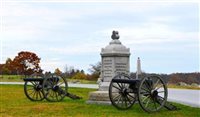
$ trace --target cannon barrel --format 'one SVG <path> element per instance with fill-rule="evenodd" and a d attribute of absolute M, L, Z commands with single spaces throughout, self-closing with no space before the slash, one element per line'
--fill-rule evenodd
<path fill-rule="evenodd" d="M 43 78 L 25 78 L 22 80 L 27 81 L 43 81 L 45 79 Z"/>
<path fill-rule="evenodd" d="M 117 83 L 123 83 L 132 84 L 139 83 L 141 81 L 138 79 L 112 79 L 112 82 Z"/>

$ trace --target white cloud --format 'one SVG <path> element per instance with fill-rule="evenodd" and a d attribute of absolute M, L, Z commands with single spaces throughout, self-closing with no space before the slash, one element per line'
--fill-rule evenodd
<path fill-rule="evenodd" d="M 159 9 L 157 3 L 122 3 L 118 4 L 118 3 L 113 4 L 109 3 L 98 3 L 100 4 L 92 3 L 87 3 L 89 4 L 81 3 L 63 3 L 67 5 L 66 6 L 66 7 L 61 6 L 61 8 L 52 6 L 50 5 L 54 3 L 49 3 L 48 5 L 44 5 L 40 6 L 40 3 L 30 4 L 32 3 L 20 2 L 21 3 L 15 2 L 10 2 L 5 4 L 0 14 L 3 18 L 7 32 L 10 32 L 14 34 L 14 32 L 20 33 L 24 32 L 24 35 L 33 34 L 33 35 L 37 32 L 41 31 L 42 27 L 43 29 L 45 28 L 40 26 L 45 26 L 46 28 L 44 29 L 52 28 L 52 27 L 60 25 L 69 23 L 75 20 L 79 20 L 93 16 L 100 16 L 108 14 L 115 14 L 119 12 L 132 13 L 137 13 L 141 12 L 143 13 L 147 11 L 155 10 Z M 163 4 L 162 2 L 162 8 L 163 6 L 167 6 L 170 4 Z M 70 4 L 75 6 L 77 7 L 71 7 Z"/>
<path fill-rule="evenodd" d="M 174 22 L 180 20 L 179 17 L 180 16 L 152 16 L 154 17 L 150 17 L 149 20 L 151 22 L 157 22 L 159 23 L 162 22 L 160 23 L 164 22 L 165 23 L 170 22 Z"/>
<path fill-rule="evenodd" d="M 46 71 L 49 71 L 54 72 L 54 71 L 56 68 L 63 69 L 64 67 L 63 61 L 53 60 L 49 59 L 51 60 L 42 60 L 40 64 L 41 68 Z"/>
<path fill-rule="evenodd" d="M 49 48 L 49 52 L 50 51 L 53 53 L 57 53 L 67 55 L 76 55 L 90 53 L 100 53 L 100 50 L 102 46 L 96 43 L 90 43 L 89 41 L 89 44 L 80 44 L 71 46 L 69 45 L 65 47 L 55 47 Z"/>
<path fill-rule="evenodd" d="M 101 31 L 102 33 L 107 34 L 112 30 L 114 29 L 119 31 L 121 39 L 122 40 L 123 40 L 125 44 L 130 44 L 128 45 L 137 44 L 142 44 L 161 43 L 169 43 L 186 42 L 190 41 L 195 42 L 198 40 L 197 35 L 198 37 L 198 32 L 184 32 L 172 29 L 173 27 L 168 26 L 167 24 L 155 23 L 151 22 L 153 23 L 145 23 L 142 25 L 138 27 L 134 27 L 130 26 L 131 27 L 126 27 L 107 29 Z"/>

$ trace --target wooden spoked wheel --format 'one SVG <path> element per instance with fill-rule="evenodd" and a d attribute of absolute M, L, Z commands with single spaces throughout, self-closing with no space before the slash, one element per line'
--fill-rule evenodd
<path fill-rule="evenodd" d="M 109 87 L 109 97 L 112 104 L 114 106 L 118 109 L 124 110 L 129 108 L 133 105 L 136 100 L 136 94 L 132 92 L 134 91 L 128 87 L 130 87 L 130 84 L 126 83 L 115 82 L 115 80 L 112 80 Z M 123 79 L 128 80 L 131 78 L 128 75 L 124 74 L 118 74 L 120 75 L 116 75 L 113 79 Z"/>
<path fill-rule="evenodd" d="M 24 90 L 26 97 L 32 101 L 40 101 L 44 99 L 44 96 L 42 90 L 42 83 L 38 81 L 25 81 L 24 88 Z"/>
<path fill-rule="evenodd" d="M 67 93 L 68 86 L 67 83 L 65 79 L 61 77 L 53 77 L 49 78 L 45 78 L 43 82 L 42 89 L 44 90 L 42 90 L 44 94 L 45 99 L 52 102 L 61 101 L 63 100 Z"/>
<path fill-rule="evenodd" d="M 165 104 L 167 100 L 167 94 L 168 96 L 167 88 L 164 82 L 161 78 L 162 77 L 155 75 L 151 75 L 153 76 L 148 76 L 142 79 L 139 86 L 138 91 L 138 99 L 139 103 L 143 110 L 145 110 L 147 112 L 155 112 L 160 110 Z"/>

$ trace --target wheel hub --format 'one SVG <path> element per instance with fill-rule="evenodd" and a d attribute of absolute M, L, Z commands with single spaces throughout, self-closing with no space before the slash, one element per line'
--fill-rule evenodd
<path fill-rule="evenodd" d="M 57 85 L 53 87 L 53 91 L 58 91 L 59 89 L 59 85 L 58 87 Z"/>
<path fill-rule="evenodd" d="M 158 96 L 158 91 L 157 90 L 153 90 L 151 93 L 151 96 L 154 98 Z"/>
<path fill-rule="evenodd" d="M 41 90 L 41 85 L 37 85 L 33 88 L 37 91 Z"/>
<path fill-rule="evenodd" d="M 126 96 L 128 93 L 126 88 L 123 88 L 120 92 L 121 95 Z"/>

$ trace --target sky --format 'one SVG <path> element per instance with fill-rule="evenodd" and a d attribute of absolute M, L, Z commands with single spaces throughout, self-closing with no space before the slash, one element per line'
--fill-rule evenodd
<path fill-rule="evenodd" d="M 146 1 L 123 1 L 111 0 L 107 1 L 91 0 L 90 1 L 66 0 L 54 1 L 56 0 L 9 0 L 11 1 L 1 0 L 0 5 L 1 26 L 0 37 L 0 64 L 5 63 L 6 59 L 9 58 L 13 59 L 21 51 L 28 51 L 36 53 L 41 59 L 40 67 L 45 71 L 53 71 L 57 68 L 64 71 L 66 66 L 73 66 L 77 69 L 83 69 L 87 73 L 91 64 L 95 64 L 101 60 L 101 56 L 100 55 L 101 49 L 107 46 L 111 40 L 111 35 L 113 30 L 119 31 L 120 39 L 123 45 L 130 49 L 131 54 L 130 59 L 130 72 L 136 72 L 136 61 L 139 56 L 141 60 L 141 67 L 143 71 L 153 73 L 162 73 L 191 72 L 200 72 L 199 63 L 200 55 L 199 48 L 200 44 L 199 39 L 199 3 L 194 1 L 190 2 L 169 1 L 161 2 L 156 0 L 148 2 Z"/>

